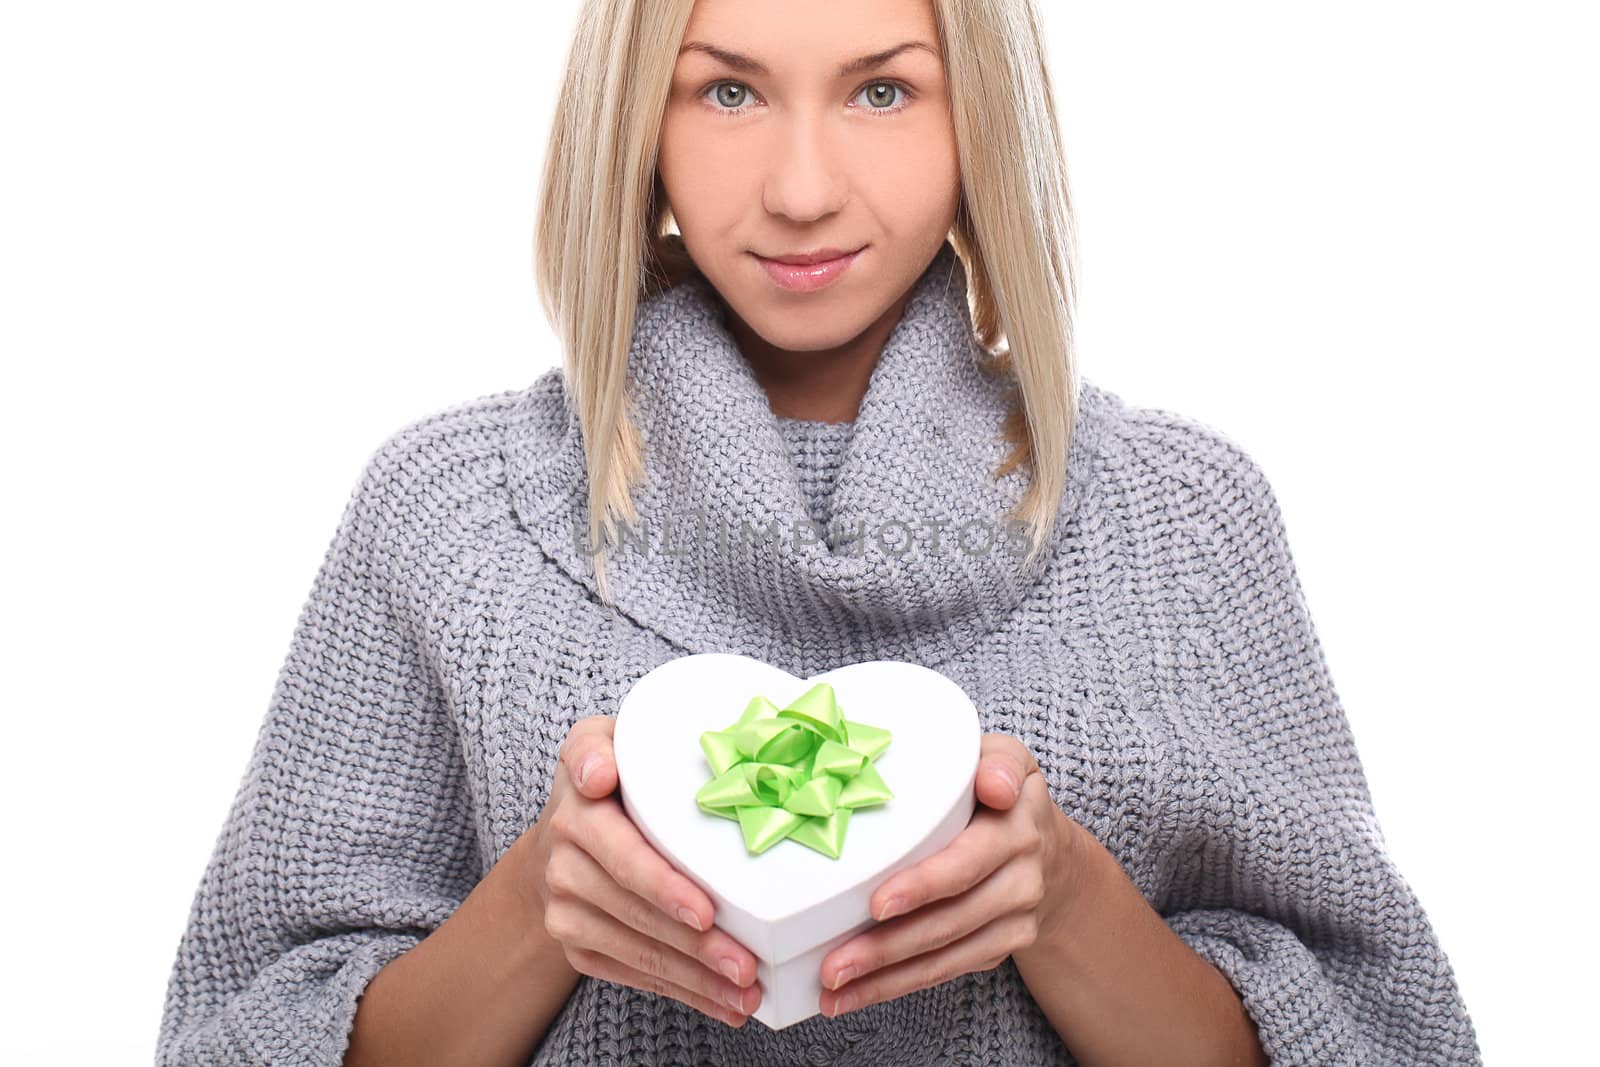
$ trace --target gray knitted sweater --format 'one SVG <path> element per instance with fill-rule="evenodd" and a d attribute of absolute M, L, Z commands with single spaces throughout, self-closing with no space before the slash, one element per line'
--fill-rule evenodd
<path fill-rule="evenodd" d="M 339 1064 L 366 982 L 440 925 L 544 807 L 561 739 L 579 716 L 613 712 L 633 679 L 686 652 L 741 651 L 802 676 L 865 658 L 905 658 L 945 672 L 975 700 L 984 729 L 1015 734 L 1037 755 L 1056 803 L 1103 842 L 1174 930 L 1238 988 L 1273 1064 L 1462 1065 L 1482 1062 L 1451 968 L 1418 900 L 1387 854 L 1357 752 L 1299 584 L 1274 496 L 1259 466 L 1224 434 L 1178 414 L 1133 406 L 1085 380 L 1057 533 L 1041 564 L 1026 572 L 1000 519 L 1026 475 L 988 476 L 1003 455 L 1004 384 L 980 372 L 960 261 L 946 244 L 923 275 L 873 374 L 855 422 L 838 426 L 777 419 L 727 331 L 715 293 L 698 276 L 640 304 L 630 363 L 649 476 L 635 494 L 641 522 L 607 558 L 615 605 L 599 601 L 587 552 L 582 441 L 556 369 L 522 389 L 462 403 L 404 427 L 377 448 L 352 494 L 302 611 L 240 786 L 201 878 L 168 984 L 156 1058 L 159 1064 Z M 776 1032 L 753 1019 L 737 1031 L 669 999 L 584 976 L 530 1061 L 542 1065 L 1024 1065 L 1074 1063 L 1010 962 L 832 1020 L 820 1015 Z"/>

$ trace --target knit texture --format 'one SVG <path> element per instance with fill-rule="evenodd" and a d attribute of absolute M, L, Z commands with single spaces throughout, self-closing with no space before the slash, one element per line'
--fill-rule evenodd
<path fill-rule="evenodd" d="M 1356 748 L 1308 611 L 1274 495 L 1259 465 L 1222 433 L 1176 413 L 1134 406 L 1084 380 L 1057 530 L 1040 565 L 1027 570 L 994 530 L 1024 484 L 1017 471 L 995 480 L 1005 399 L 972 335 L 962 263 L 947 244 L 922 276 L 874 371 L 856 421 L 844 428 L 779 420 L 735 347 L 710 284 L 696 277 L 640 303 L 629 367 L 646 454 L 639 537 L 613 548 L 614 606 L 594 595 L 579 429 L 557 369 L 524 388 L 463 403 L 403 427 L 376 449 L 351 495 L 300 617 L 239 788 L 201 878 L 169 980 L 157 1064 L 339 1064 L 365 984 L 440 925 L 544 808 L 562 738 L 579 717 L 613 713 L 632 682 L 659 663 L 692 652 L 744 652 L 801 676 L 869 657 L 909 659 L 945 673 L 974 699 L 983 729 L 1015 735 L 1035 753 L 1055 803 L 1101 840 L 1172 929 L 1234 983 L 1274 1065 L 1481 1065 L 1481 1056 L 1450 966 L 1417 898 L 1388 855 Z M 1009 961 L 833 1020 L 819 1015 L 775 1032 L 754 1019 L 736 1031 L 671 999 L 584 976 L 528 1062 L 542 1066 L 1072 1065 L 1075 1061 Z M 840 526 L 833 542 L 803 535 L 813 517 Z"/>
<path fill-rule="evenodd" d="M 852 435 L 853 422 L 832 423 L 823 421 L 776 416 L 776 420 L 798 478 L 807 516 L 821 528 L 822 535 L 826 538 L 835 479 L 846 448 Z"/>

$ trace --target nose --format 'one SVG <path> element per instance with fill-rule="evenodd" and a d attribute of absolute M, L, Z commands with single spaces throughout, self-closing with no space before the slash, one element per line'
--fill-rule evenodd
<path fill-rule="evenodd" d="M 764 206 L 768 212 L 802 222 L 810 222 L 836 212 L 848 198 L 849 190 L 848 177 L 838 165 L 838 147 L 832 142 L 825 117 L 806 111 L 791 114 L 778 133 L 779 149 L 772 154 L 763 189 Z"/>

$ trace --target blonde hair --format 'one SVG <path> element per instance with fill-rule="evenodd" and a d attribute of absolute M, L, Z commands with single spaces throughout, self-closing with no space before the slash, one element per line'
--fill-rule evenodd
<path fill-rule="evenodd" d="M 594 557 L 599 594 L 610 602 L 602 555 L 619 521 L 638 524 L 630 491 L 643 476 L 642 444 L 628 390 L 627 368 L 637 303 L 696 270 L 672 224 L 655 162 L 677 52 L 694 0 L 585 0 L 569 52 L 547 150 L 535 233 L 534 274 L 541 304 L 562 342 L 566 395 L 580 422 L 587 462 L 590 543 L 603 550 Z M 994 477 L 1025 466 L 1030 480 L 1009 518 L 1028 524 L 1030 565 L 1048 541 L 1066 484 L 1068 453 L 1078 411 L 1079 380 L 1073 342 L 1078 273 L 1075 229 L 1052 89 L 1034 0 L 933 0 L 958 148 L 962 190 L 950 239 L 965 265 L 975 336 L 1015 385 L 1002 437 L 1011 446 Z"/>

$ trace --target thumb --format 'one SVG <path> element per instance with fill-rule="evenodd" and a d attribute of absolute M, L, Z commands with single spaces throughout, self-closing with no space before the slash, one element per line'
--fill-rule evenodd
<path fill-rule="evenodd" d="M 1021 791 L 1013 777 L 1014 772 L 1004 759 L 990 757 L 981 761 L 977 774 L 976 787 L 977 797 L 985 806 L 999 810 L 1007 810 L 1014 805 Z"/>
<path fill-rule="evenodd" d="M 573 778 L 582 794 L 591 799 L 599 799 L 614 791 L 618 783 L 615 761 L 610 740 L 606 739 L 593 746 L 594 751 L 581 755 Z"/>
<path fill-rule="evenodd" d="M 1030 751 L 1017 739 L 1003 734 L 991 733 L 984 736 L 975 785 L 978 800 L 987 806 L 999 810 L 1009 810 L 1020 797 L 1022 783 L 1037 766 Z"/>
<path fill-rule="evenodd" d="M 561 758 L 573 783 L 580 793 L 590 799 L 599 799 L 611 793 L 618 785 L 612 737 L 614 720 L 605 716 L 592 716 L 581 720 L 574 725 L 563 748 Z"/>

